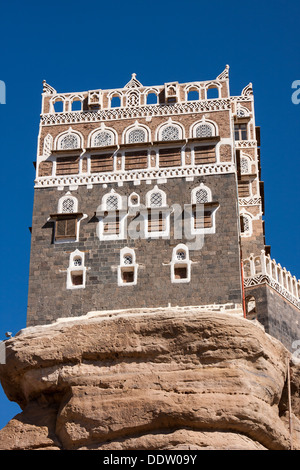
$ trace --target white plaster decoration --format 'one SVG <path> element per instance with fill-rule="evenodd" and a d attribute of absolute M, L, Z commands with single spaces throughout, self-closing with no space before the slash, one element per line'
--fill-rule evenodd
<path fill-rule="evenodd" d="M 202 175 L 224 174 L 235 173 L 235 166 L 232 162 L 223 163 L 219 162 L 214 164 L 201 165 L 176 168 L 157 168 L 151 169 L 124 171 L 104 173 L 97 173 L 90 175 L 47 176 L 41 177 L 37 177 L 35 181 L 35 188 L 49 187 L 58 186 L 63 187 L 75 184 L 79 186 L 84 185 L 118 183 L 121 181 L 130 181 L 157 180 L 162 178 L 166 180 L 170 178 L 194 177 Z"/>
<path fill-rule="evenodd" d="M 125 247 L 120 250 L 120 263 L 118 267 L 118 286 L 128 286 L 137 284 L 138 264 L 136 263 L 136 259 L 135 252 L 132 248 Z"/>
<path fill-rule="evenodd" d="M 170 126 L 165 126 L 161 131 L 161 140 L 165 141 L 168 140 L 179 140 L 179 129 L 173 125 L 168 125 Z"/>
<path fill-rule="evenodd" d="M 48 157 L 51 155 L 53 147 L 53 139 L 52 135 L 48 133 L 45 137 L 44 139 L 43 146 L 43 155 L 44 157 Z"/>
<path fill-rule="evenodd" d="M 227 64 L 225 68 L 222 73 L 217 76 L 217 80 L 228 80 L 229 78 L 229 68 L 230 68 L 228 64 Z"/>
<path fill-rule="evenodd" d="M 67 269 L 67 283 L 66 285 L 67 289 L 76 289 L 85 288 L 86 284 L 86 276 L 85 257 L 85 253 L 80 251 L 77 249 L 70 254 L 69 262 L 69 266 Z"/>
<path fill-rule="evenodd" d="M 288 271 L 268 255 L 266 255 L 264 250 L 262 250 L 260 255 L 256 256 L 252 253 L 248 259 L 243 260 L 244 276 L 244 287 L 246 288 L 266 283 L 276 290 L 281 295 L 298 308 L 300 309 L 300 281 Z"/>
<path fill-rule="evenodd" d="M 176 114 L 191 114 L 199 112 L 207 112 L 229 110 L 231 109 L 231 99 L 227 98 L 221 99 L 193 101 L 182 103 L 167 104 L 163 106 L 157 105 L 150 105 L 140 106 L 135 108 L 121 107 L 95 111 L 74 112 L 52 113 L 41 114 L 41 125 L 54 125 L 78 123 L 95 122 L 108 121 L 113 120 L 139 118 L 144 118 L 156 116 L 168 116 Z M 109 97 L 118 96 L 122 98 L 122 94 L 114 92 Z"/>
<path fill-rule="evenodd" d="M 249 174 L 250 172 L 251 166 L 250 161 L 248 157 L 242 156 L 240 160 L 240 168 L 241 174 Z"/>
<path fill-rule="evenodd" d="M 143 86 L 140 81 L 136 78 L 136 73 L 132 73 L 132 75 L 130 81 L 123 87 L 126 88 L 139 88 Z"/>
<path fill-rule="evenodd" d="M 219 82 L 215 81 L 210 81 L 212 82 L 207 83 L 205 87 L 205 98 L 208 99 L 207 97 L 207 93 L 209 89 L 217 89 L 218 91 L 218 97 L 212 99 L 218 99 L 220 98 L 221 86 Z"/>
<path fill-rule="evenodd" d="M 123 198 L 112 189 L 109 193 L 105 194 L 102 198 L 102 203 L 98 208 L 96 213 L 96 217 L 98 217 L 99 222 L 97 228 L 97 234 L 100 240 L 117 240 L 125 238 L 125 224 L 127 216 L 127 202 L 123 203 Z M 109 224 L 114 227 L 115 231 L 108 229 Z M 126 199 L 124 196 L 124 201 Z"/>
<path fill-rule="evenodd" d="M 140 205 L 140 197 L 136 192 L 132 192 L 134 193 L 131 193 L 128 199 L 128 206 L 131 207 L 136 207 Z"/>
<path fill-rule="evenodd" d="M 43 94 L 47 94 L 52 95 L 57 93 L 55 89 L 46 82 L 46 80 L 43 80 Z"/>
<path fill-rule="evenodd" d="M 235 143 L 235 147 L 238 148 L 256 148 L 257 146 L 257 141 L 253 140 L 236 140 Z"/>
<path fill-rule="evenodd" d="M 189 283 L 191 279 L 191 261 L 189 258 L 189 250 L 187 246 L 183 244 L 179 244 L 172 250 L 172 257 L 170 265 L 171 269 L 171 283 Z"/>
<path fill-rule="evenodd" d="M 251 82 L 245 87 L 244 87 L 241 93 L 241 96 L 244 97 L 248 98 L 253 96 L 253 87 Z"/>
<path fill-rule="evenodd" d="M 126 96 L 126 105 L 129 107 L 135 107 L 140 105 L 140 95 L 138 91 L 130 91 Z"/>
<path fill-rule="evenodd" d="M 237 109 L 236 113 L 237 117 L 242 118 L 249 117 L 250 115 L 249 109 L 244 106 L 242 106 L 239 102 L 237 105 Z"/>
<path fill-rule="evenodd" d="M 193 124 L 190 129 L 190 136 L 194 138 L 202 138 L 216 136 L 218 135 L 218 128 L 215 122 L 208 120 L 204 116 L 200 121 L 193 123 Z"/>

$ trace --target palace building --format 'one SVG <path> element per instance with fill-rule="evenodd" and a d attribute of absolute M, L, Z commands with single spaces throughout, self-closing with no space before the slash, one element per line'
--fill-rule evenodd
<path fill-rule="evenodd" d="M 143 86 L 134 74 L 123 88 L 89 90 L 78 93 L 59 93 L 44 81 L 36 163 L 27 321 L 28 326 L 51 323 L 59 318 L 84 315 L 88 312 L 109 310 L 199 306 L 208 309 L 232 309 L 259 320 L 269 332 L 290 346 L 299 334 L 295 323 L 300 311 L 300 282 L 270 257 L 270 247 L 265 244 L 264 221 L 264 195 L 260 161 L 260 133 L 255 121 L 253 89 L 251 83 L 243 89 L 240 96 L 231 96 L 229 86 L 229 66 L 213 80 L 184 83 L 172 82 L 156 86 Z"/>

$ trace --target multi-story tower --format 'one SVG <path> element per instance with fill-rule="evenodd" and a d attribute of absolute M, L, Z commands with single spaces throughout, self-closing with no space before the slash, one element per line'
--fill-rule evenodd
<path fill-rule="evenodd" d="M 124 88 L 61 94 L 44 82 L 36 167 L 29 288 L 28 325 L 49 323 L 59 317 L 78 316 L 90 311 L 148 307 L 232 305 L 241 308 L 244 303 L 242 258 L 256 257 L 269 254 L 265 243 L 263 217 L 263 185 L 260 180 L 259 133 L 255 123 L 253 96 L 251 83 L 244 88 L 240 96 L 230 96 L 228 71 L 227 67 L 215 80 L 185 83 L 172 82 L 157 86 L 143 86 L 134 75 Z"/>

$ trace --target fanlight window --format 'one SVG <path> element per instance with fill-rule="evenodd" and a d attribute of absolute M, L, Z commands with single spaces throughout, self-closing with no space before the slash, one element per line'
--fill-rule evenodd
<path fill-rule="evenodd" d="M 63 137 L 60 141 L 60 149 L 65 150 L 70 149 L 74 149 L 79 148 L 79 137 L 73 134 L 67 134 L 67 135 Z"/>
<path fill-rule="evenodd" d="M 117 210 L 118 208 L 118 197 L 114 195 L 111 195 L 107 197 L 106 202 L 106 209 L 109 210 Z"/>
<path fill-rule="evenodd" d="M 162 194 L 159 192 L 155 192 L 151 194 L 150 201 L 150 207 L 161 207 L 162 205 Z"/>
<path fill-rule="evenodd" d="M 112 145 L 112 135 L 108 132 L 103 131 L 96 134 L 93 139 L 93 144 L 95 147 L 99 147 Z"/>
<path fill-rule="evenodd" d="M 209 137 L 213 136 L 213 131 L 211 126 L 207 124 L 200 124 L 196 129 L 196 137 L 198 138 Z"/>
<path fill-rule="evenodd" d="M 208 191 L 204 189 L 199 189 L 196 193 L 196 203 L 198 204 L 210 202 L 208 200 Z"/>
<path fill-rule="evenodd" d="M 250 231 L 250 220 L 248 216 L 243 215 L 240 217 L 241 233 L 249 233 Z"/>
<path fill-rule="evenodd" d="M 74 199 L 70 198 L 67 198 L 62 201 L 61 210 L 62 208 L 62 213 L 73 213 L 75 210 L 75 203 Z"/>
<path fill-rule="evenodd" d="M 179 130 L 177 127 L 173 126 L 168 126 L 164 128 L 163 129 L 161 133 L 161 140 L 165 141 L 174 140 L 178 140 L 179 138 Z"/>
<path fill-rule="evenodd" d="M 145 137 L 145 131 L 141 129 L 135 129 L 131 131 L 130 130 L 128 137 L 128 142 L 130 143 L 134 143 L 145 142 L 146 138 Z"/>
<path fill-rule="evenodd" d="M 123 264 L 126 265 L 131 265 L 133 264 L 133 260 L 132 255 L 128 254 L 125 254 L 123 258 Z"/>

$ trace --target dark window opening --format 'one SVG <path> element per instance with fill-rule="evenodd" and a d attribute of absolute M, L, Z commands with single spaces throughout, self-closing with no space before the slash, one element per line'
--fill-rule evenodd
<path fill-rule="evenodd" d="M 187 279 L 187 268 L 186 266 L 180 267 L 176 267 L 175 265 L 174 271 L 174 275 L 175 279 Z"/>
<path fill-rule="evenodd" d="M 235 136 L 235 140 L 247 140 L 247 124 L 243 123 L 245 124 L 235 124 L 234 128 Z"/>
<path fill-rule="evenodd" d="M 218 88 L 214 87 L 210 87 L 212 88 L 207 89 L 207 99 L 214 99 L 219 98 L 219 92 Z"/>

